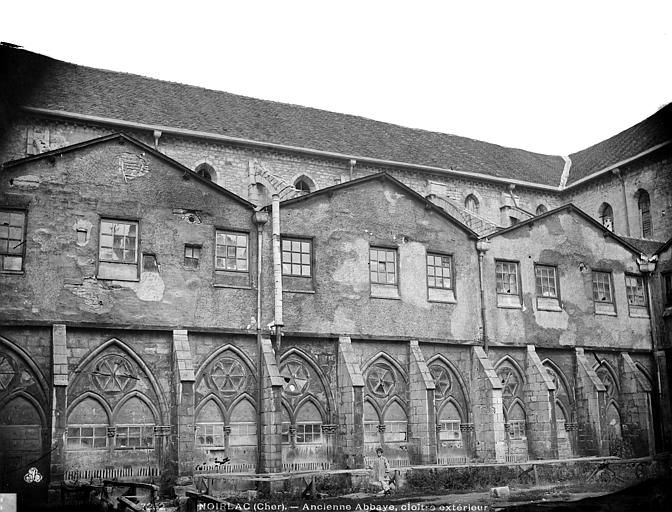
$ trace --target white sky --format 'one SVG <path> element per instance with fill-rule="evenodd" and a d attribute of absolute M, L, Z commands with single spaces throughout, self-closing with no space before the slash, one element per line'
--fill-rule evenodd
<path fill-rule="evenodd" d="M 259 0 L 175 1 L 116 0 L 111 2 L 19 0 L 3 3 L 0 13 L 0 40 L 22 45 L 26 49 L 78 64 L 133 73 L 256 97 L 363 116 L 396 124 L 459 135 L 549 154 L 567 154 L 590 146 L 646 118 L 672 99 L 672 0 L 590 1 L 485 1 L 363 0 L 263 1 Z"/>

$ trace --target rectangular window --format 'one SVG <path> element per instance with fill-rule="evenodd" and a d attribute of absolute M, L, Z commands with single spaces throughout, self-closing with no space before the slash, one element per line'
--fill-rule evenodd
<path fill-rule="evenodd" d="M 397 282 L 396 257 L 396 250 L 392 249 L 370 247 L 370 275 L 371 283 L 396 286 Z"/>
<path fill-rule="evenodd" d="M 594 271 L 592 273 L 592 288 L 594 305 L 596 314 L 616 315 L 613 293 L 612 277 L 610 272 Z"/>
<path fill-rule="evenodd" d="M 626 294 L 628 302 L 630 316 L 643 317 L 648 317 L 648 312 L 647 299 L 645 287 L 645 281 L 643 276 L 633 275 L 626 275 L 625 278 L 626 290 Z"/>
<path fill-rule="evenodd" d="M 523 439 L 525 436 L 525 420 L 510 420 L 509 423 L 509 431 L 510 439 Z"/>
<path fill-rule="evenodd" d="M 517 262 L 501 261 L 495 260 L 497 304 L 498 307 L 504 307 L 519 308 L 521 305 L 520 295 L 521 289 L 519 285 L 519 267 Z"/>
<path fill-rule="evenodd" d="M 452 268 L 452 258 L 451 256 L 428 253 L 427 256 L 427 273 L 428 285 L 430 288 L 449 289 L 453 289 Z"/>
<path fill-rule="evenodd" d="M 496 261 L 496 289 L 498 294 L 518 295 L 518 263 L 513 262 Z"/>
<path fill-rule="evenodd" d="M 0 209 L 0 271 L 7 272 L 21 272 L 23 269 L 23 265 L 25 246 L 25 237 L 26 215 L 25 211 Z"/>
<path fill-rule="evenodd" d="M 100 231 L 99 260 L 107 262 L 133 264 L 137 263 L 138 245 L 138 226 L 137 222 L 120 221 L 112 220 L 101 220 Z"/>
<path fill-rule="evenodd" d="M 185 244 L 184 249 L 184 266 L 191 268 L 198 268 L 200 260 L 201 250 L 201 246 Z"/>
<path fill-rule="evenodd" d="M 439 424 L 441 428 L 439 434 L 439 440 L 457 440 L 461 439 L 460 420 L 441 420 Z"/>
<path fill-rule="evenodd" d="M 116 429 L 116 436 L 115 449 L 146 449 L 154 447 L 154 425 L 150 424 L 146 424 L 144 425 L 119 425 Z"/>
<path fill-rule="evenodd" d="M 138 222 L 121 220 L 101 219 L 100 223 L 98 277 L 102 279 L 131 280 L 139 280 L 138 263 L 139 230 Z"/>
<path fill-rule="evenodd" d="M 407 433 L 408 425 L 406 421 L 385 421 L 385 427 L 384 438 L 385 442 L 403 442 L 407 441 Z"/>
<path fill-rule="evenodd" d="M 282 248 L 282 274 L 286 276 L 305 277 L 311 277 L 312 273 L 311 269 L 312 265 L 311 261 L 312 255 L 312 241 L 304 239 L 286 238 L 283 237 L 281 246 Z"/>
<path fill-rule="evenodd" d="M 667 307 L 672 306 L 672 273 L 667 273 L 662 275 L 663 282 L 664 304 Z"/>
<path fill-rule="evenodd" d="M 379 443 L 380 439 L 378 428 L 379 424 L 376 422 L 364 421 L 364 443 Z"/>
<path fill-rule="evenodd" d="M 607 272 L 597 272 L 593 271 L 592 278 L 593 300 L 596 302 L 613 303 L 612 289 L 611 284 L 611 274 Z"/>
<path fill-rule="evenodd" d="M 281 425 L 281 443 L 284 444 L 289 444 L 290 442 L 290 423 L 288 422 L 282 422 Z"/>
<path fill-rule="evenodd" d="M 312 444 L 321 443 L 322 440 L 321 435 L 321 423 L 298 423 L 296 426 L 296 444 Z"/>
<path fill-rule="evenodd" d="M 541 265 L 535 265 L 535 287 L 537 306 L 538 310 L 557 311 L 561 310 L 559 298 L 559 283 L 557 270 L 555 266 Z"/>
<path fill-rule="evenodd" d="M 535 272 L 536 292 L 537 296 L 543 297 L 558 298 L 558 292 L 556 267 L 537 265 L 535 268 Z"/>
<path fill-rule="evenodd" d="M 215 268 L 218 270 L 248 272 L 248 235 L 244 233 L 221 231 L 216 231 L 216 259 Z"/>
<path fill-rule="evenodd" d="M 199 446 L 215 446 L 220 447 L 225 446 L 224 427 L 224 423 L 198 423 L 196 426 L 196 441 Z"/>
<path fill-rule="evenodd" d="M 67 450 L 79 450 L 102 449 L 107 448 L 107 426 L 95 425 L 79 425 L 75 426 L 68 426 L 67 431 Z"/>

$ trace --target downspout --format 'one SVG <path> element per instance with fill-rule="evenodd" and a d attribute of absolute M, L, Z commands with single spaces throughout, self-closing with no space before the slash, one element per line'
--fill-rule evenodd
<path fill-rule="evenodd" d="M 273 194 L 272 199 L 272 237 L 274 284 L 274 318 L 273 327 L 275 328 L 276 342 L 276 351 L 279 352 L 281 344 L 281 327 L 283 326 L 282 293 L 283 293 L 282 282 L 281 244 L 280 235 L 280 202 L 278 194 Z"/>
<path fill-rule="evenodd" d="M 483 266 L 485 253 L 489 250 L 490 246 L 489 240 L 485 239 L 477 241 L 476 248 L 478 252 L 479 266 L 479 271 L 480 303 L 482 330 L 482 336 L 483 348 L 486 352 L 488 349 L 488 334 L 485 296 L 484 275 Z"/>
<path fill-rule="evenodd" d="M 258 358 L 257 365 L 258 371 L 257 404 L 257 472 L 261 472 L 262 466 L 262 448 L 261 444 L 262 438 L 262 420 L 263 398 L 264 364 L 262 350 L 262 333 L 261 329 L 262 311 L 262 296 L 263 232 L 264 227 L 268 219 L 268 212 L 263 210 L 257 210 L 254 214 L 254 221 L 257 227 L 257 296 L 256 329 L 257 352 Z"/>
<path fill-rule="evenodd" d="M 621 184 L 625 217 L 626 223 L 625 221 L 626 234 L 627 238 L 631 236 L 630 231 L 630 225 L 628 208 L 627 195 L 624 180 L 624 178 L 620 169 L 616 168 L 617 169 L 612 170 L 612 174 L 618 177 Z"/>

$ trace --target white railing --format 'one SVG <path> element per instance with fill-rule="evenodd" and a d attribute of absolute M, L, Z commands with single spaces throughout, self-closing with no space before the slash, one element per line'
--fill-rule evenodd
<path fill-rule="evenodd" d="M 218 464 L 212 463 L 214 464 L 201 464 L 194 467 L 195 474 L 208 473 L 255 473 L 255 466 L 247 463 L 236 463 Z"/>
<path fill-rule="evenodd" d="M 440 465 L 445 465 L 466 464 L 467 462 L 467 458 L 463 456 L 459 456 L 455 457 L 439 457 L 436 462 Z"/>
<path fill-rule="evenodd" d="M 329 462 L 323 462 L 312 461 L 308 462 L 299 462 L 283 463 L 282 467 L 284 472 L 316 471 L 332 469 L 333 464 Z"/>
<path fill-rule="evenodd" d="M 111 468 L 99 469 L 75 469 L 67 470 L 64 475 L 64 480 L 85 480 L 98 479 L 111 480 L 132 477 L 152 477 L 159 476 L 159 467 L 139 466 L 137 467 Z"/>

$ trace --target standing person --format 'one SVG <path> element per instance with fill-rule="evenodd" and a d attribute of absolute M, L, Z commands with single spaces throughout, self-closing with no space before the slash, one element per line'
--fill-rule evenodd
<path fill-rule="evenodd" d="M 374 472 L 374 480 L 381 484 L 382 490 L 377 494 L 386 495 L 390 494 L 390 488 L 389 484 L 390 476 L 389 477 L 390 467 L 388 459 L 383 456 L 383 449 L 379 447 L 376 450 L 377 457 L 371 466 Z"/>

